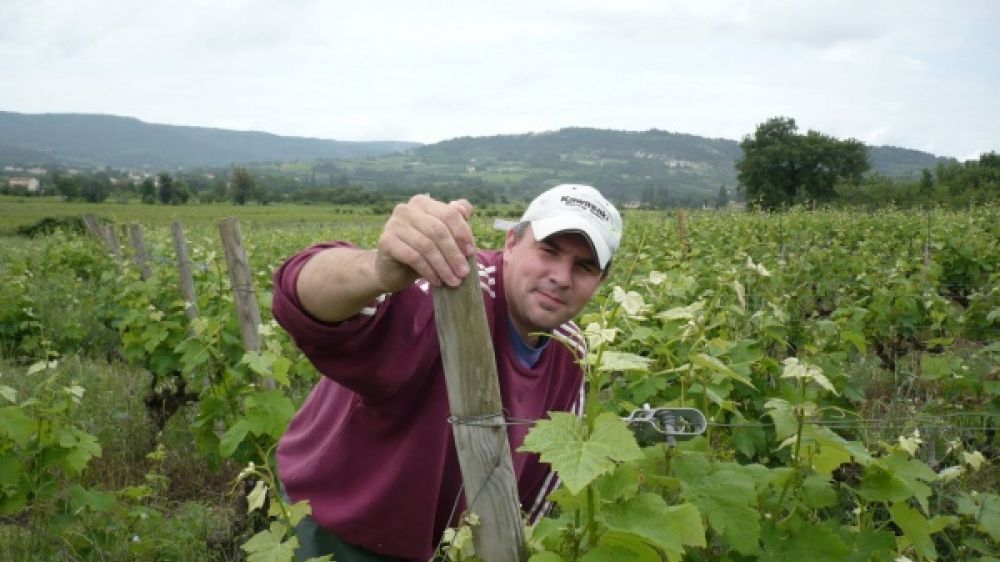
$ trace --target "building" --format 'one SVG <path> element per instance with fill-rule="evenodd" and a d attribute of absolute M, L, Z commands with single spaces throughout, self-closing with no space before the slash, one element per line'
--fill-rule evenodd
<path fill-rule="evenodd" d="M 34 177 L 11 177 L 8 181 L 9 186 L 12 188 L 16 188 L 20 187 L 25 189 L 28 193 L 34 193 L 40 191 L 40 183 L 38 179 Z"/>

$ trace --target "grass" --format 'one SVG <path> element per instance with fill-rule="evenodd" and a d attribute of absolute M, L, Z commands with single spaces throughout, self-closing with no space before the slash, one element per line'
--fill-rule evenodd
<path fill-rule="evenodd" d="M 72 415 L 82 429 L 98 437 L 103 455 L 93 459 L 78 482 L 87 489 L 112 492 L 118 499 L 117 506 L 85 517 L 65 517 L 67 493 L 63 492 L 46 505 L 35 506 L 14 520 L 0 517 L 0 560 L 34 561 L 81 560 L 188 561 L 225 561 L 238 559 L 237 549 L 243 538 L 234 536 L 233 482 L 239 467 L 228 465 L 211 472 L 192 447 L 188 427 L 190 412 L 180 412 L 159 438 L 151 433 L 143 401 L 151 376 L 143 370 L 121 363 L 70 356 L 59 360 L 56 384 L 68 386 L 75 383 L 86 389 L 86 395 Z M 0 382 L 16 389 L 20 401 L 30 396 L 40 374 L 27 375 L 27 367 L 0 360 Z M 162 491 L 143 500 L 126 500 L 123 491 L 147 484 Z M 162 454 L 149 456 L 162 443 Z"/>
<path fill-rule="evenodd" d="M 45 217 L 79 216 L 89 214 L 108 219 L 117 224 L 136 222 L 151 226 L 168 226 L 173 220 L 180 220 L 186 225 L 213 224 L 224 218 L 237 217 L 243 222 L 267 226 L 282 225 L 317 225 L 343 219 L 347 215 L 360 220 L 365 213 L 369 217 L 373 217 L 365 207 L 285 204 L 237 206 L 232 204 L 164 205 L 152 205 L 135 202 L 126 203 L 108 202 L 100 203 L 68 202 L 56 197 L 22 197 L 0 196 L 0 236 L 15 234 L 18 227 L 34 224 Z"/>

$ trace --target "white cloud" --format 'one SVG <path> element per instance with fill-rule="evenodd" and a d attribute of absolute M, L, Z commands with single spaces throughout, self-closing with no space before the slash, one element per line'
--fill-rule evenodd
<path fill-rule="evenodd" d="M 1000 147 L 1000 45 L 993 28 L 1000 19 L 1000 3 L 958 0 L 945 7 L 936 1 L 832 2 L 685 0 L 559 0 L 541 3 L 516 0 L 502 4 L 429 2 L 330 3 L 321 1 L 269 2 L 262 0 L 134 2 L 104 0 L 87 2 L 4 0 L 0 5 L 0 74 L 18 77 L 18 88 L 0 88 L 0 109 L 26 112 L 81 111 L 132 115 L 150 121 L 270 130 L 275 133 L 346 139 L 399 138 L 429 142 L 455 136 L 512 133 L 574 125 L 632 129 L 662 129 L 738 139 L 772 115 L 794 116 L 802 128 L 955 155 Z"/>

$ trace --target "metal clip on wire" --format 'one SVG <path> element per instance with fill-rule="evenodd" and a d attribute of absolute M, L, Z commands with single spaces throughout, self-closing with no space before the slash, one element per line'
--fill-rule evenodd
<path fill-rule="evenodd" d="M 707 421 L 704 415 L 700 410 L 693 408 L 651 408 L 648 404 L 644 404 L 643 408 L 633 411 L 629 416 L 621 419 L 627 422 L 641 444 L 656 442 L 665 442 L 670 446 L 676 446 L 676 440 L 687 440 L 703 433 L 707 427 Z"/>

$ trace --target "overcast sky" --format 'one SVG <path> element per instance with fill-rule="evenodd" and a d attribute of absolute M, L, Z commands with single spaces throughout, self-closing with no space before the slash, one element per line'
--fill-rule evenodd
<path fill-rule="evenodd" d="M 230 128 L 343 140 L 408 140 L 428 143 L 455 137 L 518 133 L 579 126 L 633 130 L 658 129 L 739 140 L 773 115 L 792 116 L 801 128 L 878 145 L 889 144 L 965 159 L 1000 146 L 1000 0 L 777 1 L 506 0 L 502 2 L 411 0 L 402 1 L 218 0 L 213 1 L 59 0 L 0 0 L 0 110 L 30 113 L 77 112 L 133 116 L 148 122 Z"/>

